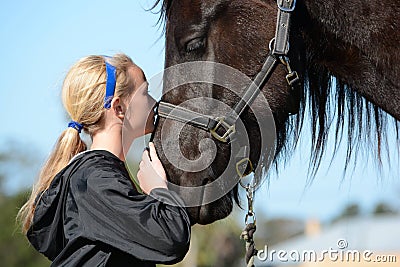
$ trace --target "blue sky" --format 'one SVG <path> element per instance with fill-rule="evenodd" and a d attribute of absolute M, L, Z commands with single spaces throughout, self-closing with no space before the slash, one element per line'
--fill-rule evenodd
<path fill-rule="evenodd" d="M 50 151 L 56 139 L 66 126 L 68 121 L 63 111 L 60 98 L 61 83 L 69 67 L 78 59 L 89 54 L 112 54 L 122 52 L 128 54 L 141 67 L 149 78 L 163 69 L 164 55 L 164 39 L 159 39 L 161 32 L 155 25 L 159 16 L 143 10 L 151 5 L 152 1 L 51 1 L 1 1 L 0 6 L 0 29 L 1 41 L 0 57 L 2 61 L 0 68 L 0 86 L 2 103 L 0 110 L 2 125 L 0 129 L 0 143 L 5 144 L 13 139 L 29 145 L 29 151 L 34 151 L 36 157 L 43 160 Z M 306 132 L 302 138 L 303 142 L 286 168 L 281 170 L 279 177 L 273 176 L 268 189 L 266 185 L 256 196 L 256 211 L 261 211 L 267 216 L 293 216 L 301 218 L 315 217 L 326 220 L 338 213 L 348 202 L 359 202 L 365 210 L 371 209 L 374 203 L 383 200 L 400 203 L 400 189 L 398 161 L 393 162 L 391 169 L 380 174 L 371 162 L 362 157 L 359 158 L 359 164 L 350 178 L 350 171 L 342 183 L 341 180 L 345 152 L 341 150 L 329 170 L 329 156 L 322 164 L 321 169 L 312 185 L 306 188 L 309 148 L 307 144 L 310 134 Z M 26 176 L 7 181 L 6 186 L 11 190 L 32 185 L 34 173 Z"/>

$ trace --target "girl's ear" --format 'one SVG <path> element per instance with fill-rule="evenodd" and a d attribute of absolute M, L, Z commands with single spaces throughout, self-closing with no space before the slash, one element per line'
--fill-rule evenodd
<path fill-rule="evenodd" d="M 117 117 L 121 119 L 124 119 L 125 111 L 125 107 L 124 107 L 122 102 L 120 98 L 118 97 L 114 97 L 111 103 L 111 108 L 114 112 Z"/>

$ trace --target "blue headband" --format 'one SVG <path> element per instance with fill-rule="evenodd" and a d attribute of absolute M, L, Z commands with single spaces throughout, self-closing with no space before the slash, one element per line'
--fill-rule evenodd
<path fill-rule="evenodd" d="M 78 131 L 78 133 L 81 133 L 81 131 L 83 127 L 83 125 L 77 122 L 72 120 L 73 121 L 69 122 L 68 127 L 72 128 Z"/>
<path fill-rule="evenodd" d="M 111 108 L 111 102 L 114 95 L 116 83 L 116 69 L 114 66 L 107 62 L 107 60 L 105 61 L 106 67 L 106 92 L 104 100 L 104 108 L 109 109 Z"/>

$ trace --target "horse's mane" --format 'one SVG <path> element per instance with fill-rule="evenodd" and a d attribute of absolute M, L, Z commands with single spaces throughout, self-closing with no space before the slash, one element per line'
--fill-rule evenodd
<path fill-rule="evenodd" d="M 382 152 L 389 152 L 390 145 L 388 141 L 388 133 L 394 132 L 398 146 L 400 139 L 400 123 L 376 105 L 370 102 L 346 84 L 339 81 L 327 70 L 308 61 L 304 75 L 303 98 L 300 103 L 299 113 L 288 120 L 282 133 L 278 133 L 278 149 L 280 153 L 279 158 L 285 160 L 291 155 L 297 144 L 298 139 L 303 128 L 304 119 L 310 120 L 311 144 L 311 160 L 309 166 L 313 177 L 319 168 L 322 158 L 326 151 L 329 136 L 334 134 L 334 145 L 332 155 L 333 159 L 344 137 L 347 137 L 347 148 L 345 162 L 345 171 L 351 161 L 355 163 L 359 152 L 373 153 L 379 167 L 382 167 Z"/>
<path fill-rule="evenodd" d="M 313 55 L 306 55 L 304 51 L 300 56 L 305 63 L 303 92 L 298 115 L 289 117 L 286 122 L 285 127 L 277 133 L 277 149 L 276 162 L 286 162 L 296 147 L 305 119 L 311 120 L 311 158 L 310 165 L 311 177 L 316 174 L 327 147 L 328 137 L 333 130 L 335 145 L 333 149 L 332 160 L 343 140 L 343 136 L 347 136 L 347 147 L 345 163 L 345 170 L 353 159 L 356 163 L 358 152 L 370 150 L 374 152 L 378 167 L 382 166 L 382 152 L 389 152 L 388 133 L 394 131 L 398 149 L 400 141 L 400 123 L 377 106 L 368 101 L 358 93 L 344 83 L 335 78 L 327 69 L 312 63 Z M 153 10 L 160 5 L 158 12 L 160 16 L 159 23 L 165 24 L 173 0 L 157 0 L 151 9 Z"/>

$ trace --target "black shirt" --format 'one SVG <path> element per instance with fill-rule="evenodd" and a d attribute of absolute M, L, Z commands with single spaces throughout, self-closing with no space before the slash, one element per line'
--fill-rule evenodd
<path fill-rule="evenodd" d="M 50 186 L 37 201 L 33 222 L 27 234 L 28 238 L 34 247 L 53 262 L 51 266 L 155 266 L 155 263 L 175 263 L 181 261 L 188 251 L 190 240 L 190 221 L 182 200 L 176 193 L 163 188 L 152 189 L 149 196 L 138 193 L 125 167 L 124 162 L 108 151 L 98 150 L 84 152 L 78 156 L 54 178 Z"/>

